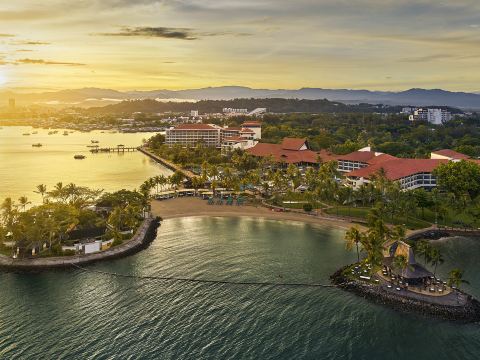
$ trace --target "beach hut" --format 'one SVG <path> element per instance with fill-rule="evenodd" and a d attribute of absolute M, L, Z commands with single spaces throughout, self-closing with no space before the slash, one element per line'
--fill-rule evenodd
<path fill-rule="evenodd" d="M 405 280 L 409 284 L 416 285 L 423 284 L 428 279 L 433 276 L 433 274 L 416 262 L 412 247 L 403 241 L 395 241 L 395 242 L 385 244 L 385 253 L 388 255 L 383 258 L 383 264 L 388 272 Z M 396 256 L 401 256 L 405 257 L 407 265 L 402 269 L 400 269 L 393 264 Z"/>

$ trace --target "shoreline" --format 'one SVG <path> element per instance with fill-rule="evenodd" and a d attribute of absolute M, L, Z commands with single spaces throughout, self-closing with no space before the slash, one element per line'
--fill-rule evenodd
<path fill-rule="evenodd" d="M 0 270 L 7 271 L 39 271 L 55 269 L 65 269 L 74 267 L 80 265 L 90 264 L 96 262 L 115 259 L 125 257 L 136 253 L 149 246 L 156 237 L 157 230 L 160 225 L 159 219 L 154 217 L 149 217 L 140 225 L 135 234 L 131 239 L 119 245 L 104 251 L 85 255 L 81 255 L 58 257 L 49 257 L 29 259 L 14 259 L 0 254 Z"/>
<path fill-rule="evenodd" d="M 208 205 L 206 201 L 198 198 L 186 197 L 181 197 L 162 201 L 156 200 L 152 200 L 152 215 L 161 217 L 163 220 L 188 217 L 243 217 L 260 218 L 281 221 L 293 221 L 314 224 L 347 230 L 350 226 L 355 225 L 362 227 L 360 224 L 341 219 L 333 219 L 321 216 L 305 214 L 294 212 L 281 212 L 273 211 L 263 206 L 241 205 L 243 206 L 229 205 Z"/>

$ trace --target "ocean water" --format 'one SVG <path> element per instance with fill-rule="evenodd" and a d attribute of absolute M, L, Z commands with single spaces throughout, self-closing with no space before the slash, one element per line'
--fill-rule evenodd
<path fill-rule="evenodd" d="M 127 146 L 135 147 L 142 144 L 142 140 L 151 137 L 153 133 L 114 133 L 95 131 L 84 133 L 76 131 L 67 136 L 63 136 L 63 130 L 59 130 L 58 134 L 48 135 L 49 130 L 43 129 L 33 129 L 29 127 L 5 127 L 0 130 L 0 201 L 9 196 L 16 200 L 21 196 L 26 196 L 33 202 L 37 203 L 41 201 L 41 196 L 33 192 L 38 184 L 45 184 L 49 190 L 58 182 L 66 184 L 72 182 L 80 186 L 86 186 L 107 191 L 115 191 L 123 188 L 133 190 L 149 177 L 162 174 L 170 174 L 170 171 L 139 152 L 91 154 L 87 145 L 91 145 L 91 140 L 98 140 L 101 147 L 114 147 L 120 144 Z M 82 154 L 87 157 L 82 160 L 76 160 L 72 157 L 76 154 Z M 37 143 L 42 143 L 42 147 L 31 147 Z M 30 136 L 23 136 L 24 133 L 30 133 Z M 39 134 L 32 134 L 35 130 Z"/>
<path fill-rule="evenodd" d="M 31 274 L 0 273 L 0 359 L 369 359 L 480 359 L 480 327 L 476 324 L 463 325 L 398 312 L 335 288 L 323 288 L 213 284 L 114 277 L 89 271 L 70 270 Z M 339 229 L 288 221 L 284 222 L 251 218 L 190 217 L 163 221 L 156 238 L 149 248 L 131 257 L 89 266 L 88 269 L 126 274 L 183 277 L 239 281 L 329 283 L 329 277 L 339 266 L 354 261 L 355 254 L 344 251 L 343 232 Z M 440 269 L 440 275 L 444 275 L 453 264 L 464 268 L 471 283 L 467 289 L 478 297 L 480 293 L 479 263 L 480 242 L 473 239 L 454 238 L 436 243 L 441 249 L 449 251 L 446 262 Z"/>

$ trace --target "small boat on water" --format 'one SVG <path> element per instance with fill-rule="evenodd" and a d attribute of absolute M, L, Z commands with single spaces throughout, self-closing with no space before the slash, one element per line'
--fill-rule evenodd
<path fill-rule="evenodd" d="M 74 155 L 74 159 L 84 159 L 87 157 L 84 155 L 76 154 L 78 155 Z"/>
<path fill-rule="evenodd" d="M 87 145 L 88 148 L 97 148 L 100 146 L 98 145 Z"/>
<path fill-rule="evenodd" d="M 38 131 L 34 131 L 34 132 L 31 133 L 33 134 L 38 134 Z"/>
<path fill-rule="evenodd" d="M 21 135 L 25 136 L 29 136 L 31 134 L 29 133 L 24 133 Z"/>
<path fill-rule="evenodd" d="M 37 144 L 32 144 L 32 147 L 40 147 L 44 146 L 40 143 L 35 143 Z"/>
<path fill-rule="evenodd" d="M 66 136 L 68 136 L 70 134 L 66 131 L 64 131 L 63 135 Z"/>
<path fill-rule="evenodd" d="M 93 144 L 96 144 L 100 142 L 97 140 L 91 140 L 92 145 Z"/>

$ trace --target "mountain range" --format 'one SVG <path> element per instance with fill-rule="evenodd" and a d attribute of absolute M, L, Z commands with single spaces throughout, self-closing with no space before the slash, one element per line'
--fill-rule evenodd
<path fill-rule="evenodd" d="M 480 93 L 454 92 L 438 89 L 423 89 L 415 88 L 400 92 L 338 89 L 307 88 L 293 89 L 256 89 L 239 86 L 223 86 L 196 89 L 176 90 L 121 91 L 97 88 L 85 88 L 36 93 L 17 93 L 10 91 L 0 91 L 0 104 L 7 104 L 9 98 L 15 98 L 18 105 L 22 106 L 31 105 L 39 105 L 61 107 L 73 106 L 86 107 L 95 107 L 118 103 L 124 100 L 156 99 L 160 101 L 187 101 L 210 100 L 228 100 L 240 98 L 256 98 L 260 99 L 269 98 L 304 99 L 312 100 L 323 99 L 351 104 L 366 103 L 375 104 L 415 106 L 443 106 L 458 107 L 464 109 L 480 109 Z"/>

